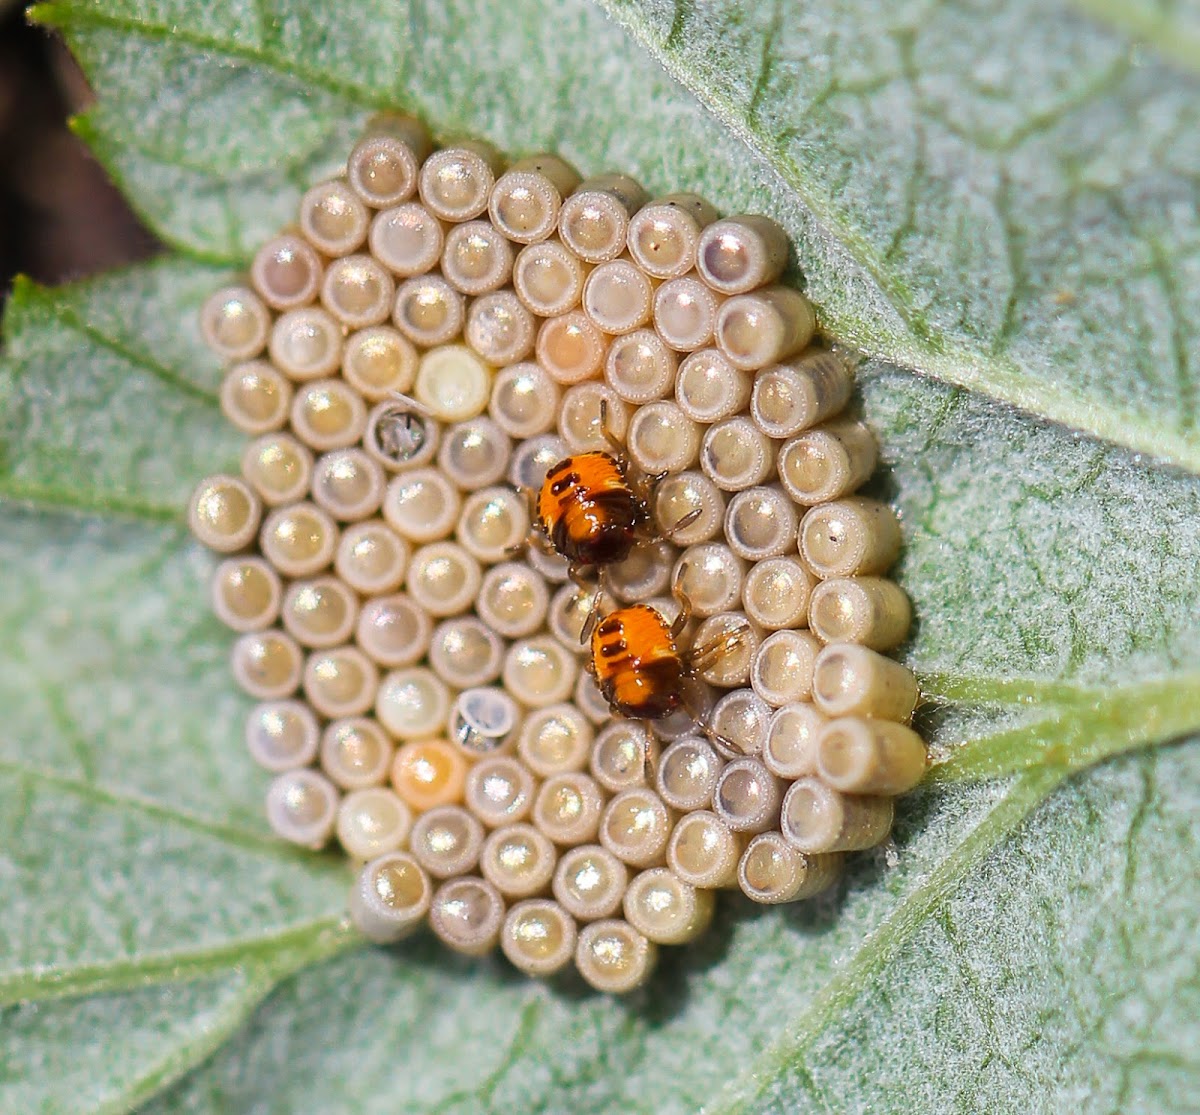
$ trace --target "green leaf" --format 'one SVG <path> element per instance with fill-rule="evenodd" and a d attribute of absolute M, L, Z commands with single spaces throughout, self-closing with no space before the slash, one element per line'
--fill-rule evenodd
<path fill-rule="evenodd" d="M 5 1042 L 0 1059 L 0 1102 L 4 1110 L 16 1112 L 127 1111 L 212 1054 L 270 989 L 271 980 L 252 970 L 242 970 L 212 980 L 164 985 L 121 994 L 99 995 L 85 1000 L 27 1004 L 0 1008 L 0 1025 L 4 1026 Z"/>
<path fill-rule="evenodd" d="M 115 1112 L 148 1100 L 160 1111 L 644 1111 L 945 1110 L 1180 1110 L 1200 1086 L 1195 812 L 1200 791 L 1199 441 L 1194 422 L 1200 255 L 1194 30 L 1180 4 L 872 5 L 607 4 L 633 37 L 582 0 L 476 2 L 61 0 L 36 12 L 64 30 L 100 99 L 76 127 L 175 255 L 117 275 L 50 292 L 23 282 L 9 304 L 0 374 L 0 561 L 14 590 L 0 598 L 0 942 L 0 1109 Z M 214 405 L 219 370 L 196 336 L 199 302 L 292 213 L 301 189 L 337 164 L 367 113 L 390 104 L 421 110 L 439 135 L 479 134 L 512 153 L 554 147 L 588 170 L 626 168 L 655 190 L 696 189 L 726 209 L 770 211 L 792 231 L 805 282 L 828 329 L 879 358 L 864 367 L 861 404 L 885 451 L 878 489 L 902 511 L 907 546 L 898 572 L 920 620 L 906 652 L 930 699 L 921 715 L 940 762 L 930 785 L 900 805 L 895 853 L 860 856 L 832 899 L 764 913 L 727 899 L 711 938 L 668 955 L 650 989 L 624 1002 L 518 979 L 500 960 L 466 964 L 421 939 L 388 951 L 360 948 L 344 920 L 345 866 L 274 843 L 260 816 L 265 779 L 242 752 L 242 701 L 226 673 L 229 638 L 208 615 L 204 582 L 212 562 L 185 538 L 181 511 L 198 477 L 236 464 L 238 445 Z"/>

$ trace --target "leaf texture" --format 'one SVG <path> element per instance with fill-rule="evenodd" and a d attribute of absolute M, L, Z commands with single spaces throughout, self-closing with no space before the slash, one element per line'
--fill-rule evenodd
<path fill-rule="evenodd" d="M 58 0 L 35 13 L 63 30 L 100 98 L 76 127 L 173 252 L 158 262 L 51 292 L 24 282 L 9 303 L 0 369 L 0 563 L 13 590 L 0 596 L 0 941 L 0 1108 L 17 1111 L 510 1112 L 893 1110 L 1179 1110 L 1198 1086 L 1195 813 L 1200 787 L 1199 445 L 1194 420 L 1198 263 L 1196 84 L 1187 61 L 1187 15 L 1173 6 L 928 3 L 897 5 L 604 4 L 631 33 L 582 0 L 478 2 Z M 260 819 L 265 780 L 242 750 L 245 705 L 227 678 L 228 637 L 208 615 L 204 583 L 211 566 L 181 525 L 187 494 L 201 475 L 236 466 L 239 447 L 214 404 L 219 371 L 195 332 L 199 302 L 291 215 L 302 188 L 337 165 L 367 113 L 393 104 L 422 111 L 440 136 L 482 135 L 513 154 L 553 147 L 588 171 L 622 167 L 658 190 L 693 188 L 727 210 L 767 210 L 791 230 L 804 280 L 829 330 L 869 351 L 858 404 L 884 446 L 876 492 L 900 508 L 907 542 L 899 573 L 920 621 L 905 654 L 930 698 L 921 715 L 940 762 L 929 785 L 901 805 L 894 855 L 862 856 L 828 901 L 762 913 L 727 899 L 710 939 L 668 956 L 650 989 L 624 1002 L 518 979 L 500 960 L 468 965 L 421 939 L 390 950 L 362 949 L 343 920 L 347 870 L 336 860 L 282 849 Z"/>

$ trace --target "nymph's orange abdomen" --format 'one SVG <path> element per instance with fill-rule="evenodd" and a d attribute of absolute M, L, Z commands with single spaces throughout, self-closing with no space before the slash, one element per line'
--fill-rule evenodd
<path fill-rule="evenodd" d="M 645 516 L 642 506 L 631 490 L 621 465 L 607 453 L 596 451 L 567 457 L 550 469 L 542 485 L 538 502 L 539 525 L 557 551 L 572 562 L 597 565 L 620 561 L 627 555 L 636 538 L 635 530 Z"/>
<path fill-rule="evenodd" d="M 640 604 L 614 611 L 598 623 L 592 635 L 591 646 L 593 664 L 600 691 L 615 712 L 623 716 L 638 719 L 660 719 L 667 716 L 679 705 L 685 669 L 666 619 L 652 606 Z"/>

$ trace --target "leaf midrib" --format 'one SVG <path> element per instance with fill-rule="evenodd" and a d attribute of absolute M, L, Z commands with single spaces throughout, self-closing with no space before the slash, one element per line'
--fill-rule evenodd
<path fill-rule="evenodd" d="M 921 680 L 925 695 L 952 696 L 961 703 L 1021 708 L 1030 705 L 1036 693 L 1037 708 L 1046 710 L 1047 715 L 1026 723 L 962 742 L 947 760 L 935 766 L 929 776 L 932 783 L 995 779 L 1023 772 L 1071 773 L 1090 767 L 1124 752 L 1165 744 L 1200 732 L 1200 671 L 1184 671 L 1105 688 L 1053 683 L 1043 686 L 1025 679 L 994 679 L 924 674 Z"/>
<path fill-rule="evenodd" d="M 145 797 L 29 763 L 0 758 L 0 777 L 7 776 L 22 779 L 63 792 L 104 807 L 139 813 L 154 820 L 202 834 L 237 848 L 273 858 L 289 864 L 312 866 L 320 861 L 308 853 L 285 844 L 267 833 L 220 821 Z"/>
<path fill-rule="evenodd" d="M 0 978 L 0 1004 L 128 989 L 164 982 L 210 975 L 251 959 L 270 966 L 290 957 L 302 958 L 288 970 L 294 970 L 358 942 L 341 911 L 269 933 L 261 933 L 210 947 L 146 952 L 134 960 L 107 961 L 48 968 L 13 969 Z M 296 849 L 270 837 L 226 823 L 216 822 L 158 802 L 20 762 L 0 759 L 0 774 L 25 780 L 111 808 L 138 812 L 159 822 L 197 832 L 226 845 L 309 873 L 339 877 L 345 874 L 343 866 Z"/>
<path fill-rule="evenodd" d="M 103 27 L 160 41 L 180 43 L 198 49 L 222 54 L 234 60 L 255 64 L 272 70 L 302 86 L 314 86 L 369 107 L 383 109 L 396 107 L 394 96 L 381 96 L 369 87 L 334 78 L 325 70 L 299 65 L 293 56 L 282 54 L 262 46 L 253 46 L 230 39 L 198 33 L 182 24 L 169 25 L 132 17 L 120 17 L 96 8 L 80 8 L 65 0 L 50 0 L 45 3 L 35 4 L 26 11 L 29 21 L 64 30 L 71 25 Z"/>
<path fill-rule="evenodd" d="M 217 1053 L 278 984 L 278 976 L 249 966 L 241 990 L 213 1016 L 197 1034 L 172 1046 L 159 1058 L 151 1062 L 90 1115 L 121 1115 L 133 1111 Z"/>
<path fill-rule="evenodd" d="M 327 915 L 274 932 L 230 941 L 221 945 L 144 954 L 137 960 L 75 965 L 46 970 L 34 968 L 16 971 L 0 979 L 0 1007 L 11 1004 L 133 990 L 144 987 L 215 976 L 248 963 L 257 963 L 277 981 L 285 976 L 365 943 L 343 913 Z"/>
<path fill-rule="evenodd" d="M 193 400 L 215 409 L 218 405 L 218 394 L 216 390 L 205 388 L 190 380 L 173 366 L 140 351 L 116 336 L 91 323 L 74 308 L 58 296 L 54 288 L 42 286 L 23 276 L 17 276 L 12 296 L 14 306 L 27 313 L 46 312 L 63 327 L 167 386 Z M 21 336 L 19 331 L 9 338 L 10 344 L 18 344 Z"/>

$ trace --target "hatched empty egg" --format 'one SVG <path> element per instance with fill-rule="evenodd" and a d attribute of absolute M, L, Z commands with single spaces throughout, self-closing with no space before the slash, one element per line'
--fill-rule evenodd
<path fill-rule="evenodd" d="M 413 470 L 432 463 L 440 444 L 441 426 L 434 418 L 404 397 L 381 401 L 369 412 L 362 444 L 367 453 L 387 470 L 392 473 Z"/>
<path fill-rule="evenodd" d="M 465 690 L 458 695 L 451 709 L 448 726 L 449 737 L 471 758 L 499 752 L 510 746 L 521 720 L 521 711 L 515 700 L 501 688 L 492 686 L 479 686 Z"/>

